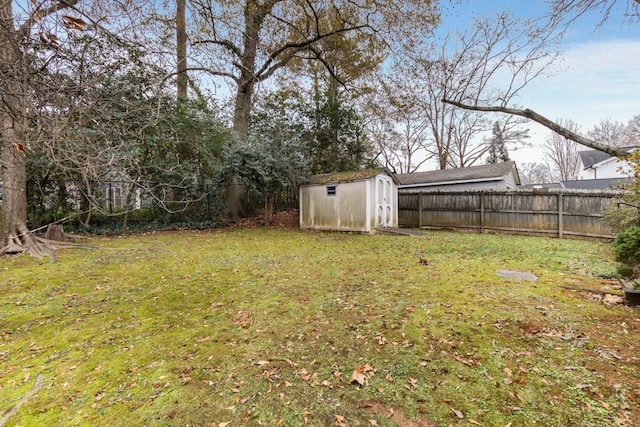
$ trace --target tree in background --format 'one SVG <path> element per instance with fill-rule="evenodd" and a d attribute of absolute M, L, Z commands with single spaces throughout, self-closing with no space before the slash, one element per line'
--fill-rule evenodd
<path fill-rule="evenodd" d="M 332 64 L 320 45 L 329 38 L 341 37 L 356 33 L 365 33 L 379 40 L 378 47 L 405 44 L 418 33 L 422 38 L 429 33 L 437 19 L 437 13 L 430 1 L 418 1 L 398 2 L 389 0 L 354 2 L 279 0 L 245 1 L 241 2 L 224 0 L 214 2 L 202 0 L 192 0 L 195 23 L 200 30 L 194 44 L 201 50 L 193 53 L 201 62 L 199 69 L 229 80 L 235 88 L 233 118 L 233 128 L 242 139 L 248 134 L 252 105 L 257 85 L 269 79 L 295 59 L 312 59 L 322 62 L 331 71 Z"/>
<path fill-rule="evenodd" d="M 553 0 L 549 2 L 551 12 L 546 16 L 547 22 L 542 29 L 543 33 L 549 35 L 556 34 L 561 38 L 575 21 L 584 15 L 591 13 L 600 14 L 600 24 L 604 23 L 620 11 L 615 7 L 621 4 L 626 4 L 626 10 L 620 18 L 636 24 L 640 18 L 640 3 L 635 0 Z M 502 113 L 535 121 L 567 139 L 589 148 L 598 150 L 617 157 L 625 157 L 627 153 L 615 146 L 577 133 L 569 129 L 537 112 L 527 108 L 523 109 L 508 106 L 508 100 L 503 100 L 495 105 L 485 100 L 457 100 L 446 97 L 442 99 L 443 103 L 457 107 L 464 110 L 488 113 Z"/>
<path fill-rule="evenodd" d="M 564 181 L 577 179 L 577 173 L 576 168 L 578 157 L 579 145 L 574 141 L 552 131 L 547 137 L 544 143 L 543 148 L 545 158 L 551 166 L 552 175 L 555 181 Z M 576 134 L 580 131 L 579 127 L 573 120 L 567 120 L 561 119 L 555 121 L 561 126 Z"/>
<path fill-rule="evenodd" d="M 266 224 L 268 224 L 279 200 L 285 193 L 296 189 L 303 178 L 308 175 L 309 149 L 306 141 L 303 137 L 304 131 L 304 118 L 298 102 L 293 98 L 282 92 L 277 92 L 260 99 L 256 104 L 254 116 L 249 131 L 249 139 L 245 141 L 229 140 L 223 152 L 223 162 L 219 177 L 224 184 L 235 176 L 244 187 L 248 198 L 260 201 L 264 210 Z M 245 209 L 252 209 L 251 204 L 245 203 Z"/>
<path fill-rule="evenodd" d="M 437 101 L 443 99 L 469 102 L 506 103 L 515 99 L 521 89 L 544 72 L 545 68 L 556 57 L 552 49 L 554 41 L 553 34 L 545 34 L 535 20 L 522 20 L 503 12 L 499 16 L 488 18 L 477 18 L 463 34 L 450 33 L 441 40 L 434 41 L 430 46 L 419 54 L 409 56 L 393 70 L 398 76 L 394 83 L 394 92 L 405 98 L 405 104 L 414 106 L 419 112 L 420 120 L 428 124 L 428 136 L 424 142 L 425 156 L 435 158 L 439 169 L 470 166 L 485 156 L 489 148 L 489 140 L 482 137 L 491 131 L 494 120 L 477 112 L 462 110 Z M 520 124 L 519 120 L 510 119 L 503 122 L 503 127 L 512 128 Z M 511 76 L 505 81 L 504 75 Z"/>
<path fill-rule="evenodd" d="M 621 122 L 613 121 L 607 118 L 608 119 L 603 119 L 590 130 L 587 133 L 587 137 L 611 146 L 620 147 L 627 145 L 627 126 Z"/>
<path fill-rule="evenodd" d="M 547 163 L 542 163 L 538 162 L 530 163 L 526 163 L 518 164 L 518 170 L 522 185 L 523 184 L 542 184 L 554 182 L 551 169 Z"/>
<path fill-rule="evenodd" d="M 365 127 L 376 155 L 376 160 L 395 173 L 409 173 L 417 171 L 420 167 L 433 158 L 433 154 L 428 152 L 430 125 L 428 119 L 422 112 L 420 106 L 413 102 L 413 91 L 407 92 L 408 87 L 401 80 L 380 74 L 374 79 L 378 81 L 378 86 L 365 96 Z"/>
<path fill-rule="evenodd" d="M 601 15 L 600 24 L 610 19 L 611 15 L 617 13 L 616 9 L 622 4 L 625 5 L 623 18 L 631 22 L 637 22 L 640 18 L 640 10 L 638 1 L 632 0 L 550 0 L 549 27 L 559 27 L 566 31 L 573 22 L 584 15 L 591 13 Z"/>
<path fill-rule="evenodd" d="M 356 170 L 362 167 L 371 152 L 364 131 L 362 120 L 355 109 L 345 103 L 338 97 L 327 94 L 305 112 L 309 125 L 303 132 L 303 137 L 307 142 L 309 149 L 310 172 L 314 174 L 337 171 Z"/>
<path fill-rule="evenodd" d="M 488 153 L 487 164 L 493 164 L 498 163 L 505 162 L 510 160 L 506 145 L 506 140 L 504 134 L 503 129 L 498 121 L 496 121 L 493 128 L 492 133 L 492 137 L 489 146 Z"/>

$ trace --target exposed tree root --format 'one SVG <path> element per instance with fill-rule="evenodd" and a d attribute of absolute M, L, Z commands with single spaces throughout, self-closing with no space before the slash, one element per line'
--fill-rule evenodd
<path fill-rule="evenodd" d="M 17 226 L 17 233 L 9 233 L 8 240 L 6 247 L 0 248 L 0 256 L 11 254 L 28 254 L 36 258 L 48 257 L 52 262 L 55 261 L 55 250 L 67 247 L 76 247 L 89 248 L 89 247 L 76 244 L 72 242 L 53 240 L 40 237 L 35 235 L 23 224 Z"/>

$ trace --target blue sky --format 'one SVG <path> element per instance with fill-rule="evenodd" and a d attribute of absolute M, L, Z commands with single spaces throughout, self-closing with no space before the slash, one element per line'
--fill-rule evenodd
<path fill-rule="evenodd" d="M 597 29 L 601 16 L 595 13 L 581 17 L 571 25 L 559 48 L 562 52 L 559 61 L 549 69 L 549 76 L 543 77 L 528 86 L 522 93 L 518 101 L 521 106 L 533 109 L 551 119 L 571 119 L 580 125 L 583 133 L 605 118 L 625 122 L 634 116 L 640 114 L 640 22 L 632 23 L 625 21 L 624 16 L 627 0 L 619 0 L 609 20 Z M 456 26 L 470 21 L 472 15 L 496 14 L 506 8 L 521 17 L 539 17 L 548 12 L 548 6 L 544 0 L 513 1 L 483 0 L 471 0 L 455 7 L 443 22 L 443 26 Z M 539 161 L 542 156 L 539 146 L 550 131 L 532 122 L 531 126 L 533 147 L 510 153 L 512 158 L 519 162 Z"/>

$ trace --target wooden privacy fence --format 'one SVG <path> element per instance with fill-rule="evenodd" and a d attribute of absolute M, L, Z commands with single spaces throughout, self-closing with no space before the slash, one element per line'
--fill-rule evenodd
<path fill-rule="evenodd" d="M 442 191 L 398 194 L 398 215 L 399 225 L 403 227 L 416 227 L 470 229 L 478 232 L 493 231 L 556 236 L 560 238 L 570 236 L 604 238 L 614 238 L 612 231 L 602 220 L 606 208 L 620 199 L 620 192 L 596 192 L 542 189 L 510 191 Z"/>

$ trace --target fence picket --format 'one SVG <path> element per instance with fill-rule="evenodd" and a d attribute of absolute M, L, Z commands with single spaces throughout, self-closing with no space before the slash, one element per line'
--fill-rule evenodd
<path fill-rule="evenodd" d="M 398 199 L 399 225 L 404 227 L 470 229 L 480 232 L 489 231 L 498 231 L 514 233 L 553 235 L 561 238 L 569 236 L 584 237 L 613 238 L 613 232 L 601 219 L 606 208 L 620 199 L 620 192 L 603 192 L 564 190 L 533 190 L 503 191 L 447 191 L 400 193 Z"/>

